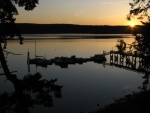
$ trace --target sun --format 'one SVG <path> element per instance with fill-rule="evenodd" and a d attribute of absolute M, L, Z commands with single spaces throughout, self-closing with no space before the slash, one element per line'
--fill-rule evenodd
<path fill-rule="evenodd" d="M 133 27 L 136 25 L 133 23 L 131 23 L 130 26 Z"/>

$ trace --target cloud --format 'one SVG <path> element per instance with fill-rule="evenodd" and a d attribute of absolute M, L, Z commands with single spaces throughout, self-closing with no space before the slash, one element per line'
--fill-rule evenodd
<path fill-rule="evenodd" d="M 112 18 L 123 17 L 125 15 L 111 15 L 107 16 L 101 16 L 96 19 L 107 19 L 110 18 L 108 19 Z"/>
<path fill-rule="evenodd" d="M 107 1 L 100 3 L 103 5 L 112 5 L 118 3 L 118 2 L 123 3 L 130 3 L 132 1 L 130 0 L 122 0 L 124 1 L 120 1 L 108 2 Z"/>
<path fill-rule="evenodd" d="M 125 2 L 130 3 L 132 1 L 130 0 L 125 0 L 121 2 Z"/>
<path fill-rule="evenodd" d="M 111 5 L 115 3 L 112 2 L 102 2 L 103 5 Z"/>
<path fill-rule="evenodd" d="M 98 17 L 98 19 L 110 18 L 113 16 L 101 16 L 103 17 Z"/>
<path fill-rule="evenodd" d="M 82 11 L 80 11 L 74 14 L 73 16 L 78 16 L 84 13 L 83 9 Z"/>
<path fill-rule="evenodd" d="M 74 16 L 77 16 L 81 13 L 75 13 Z"/>
<path fill-rule="evenodd" d="M 68 22 L 66 23 L 73 24 L 73 21 L 72 20 L 68 20 Z"/>

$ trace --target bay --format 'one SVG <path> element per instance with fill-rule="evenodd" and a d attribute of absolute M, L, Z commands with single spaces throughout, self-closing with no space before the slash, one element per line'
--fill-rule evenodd
<path fill-rule="evenodd" d="M 114 102 L 115 99 L 122 97 L 128 94 L 132 94 L 132 91 L 137 92 L 139 91 L 138 87 L 142 87 L 143 80 L 142 77 L 145 74 L 109 65 L 109 59 L 110 61 L 109 55 L 106 56 L 107 60 L 104 65 L 102 62 L 101 64 L 93 62 L 89 62 L 81 64 L 69 65 L 68 64 L 68 68 L 62 68 L 56 65 L 50 65 L 46 67 L 42 67 L 33 65 L 30 65 L 30 72 L 28 72 L 27 59 L 27 52 L 30 51 L 30 58 L 35 58 L 35 41 L 36 43 L 36 55 L 42 56 L 48 59 L 64 56 L 65 57 L 69 57 L 73 55 L 83 58 L 88 58 L 96 54 L 100 54 L 104 51 L 108 52 L 111 50 L 116 50 L 115 46 L 117 41 L 121 37 L 128 43 L 132 43 L 134 39 L 133 40 L 133 36 L 129 35 L 130 37 L 125 38 L 126 35 L 111 35 L 111 38 L 106 39 L 101 36 L 95 39 L 97 35 L 89 34 L 79 34 L 81 35 L 73 34 L 68 34 L 52 35 L 48 34 L 42 35 L 37 34 L 31 35 L 27 34 L 23 36 L 27 38 L 24 40 L 24 44 L 21 46 L 17 40 L 12 41 L 8 41 L 6 50 L 15 53 L 23 55 L 17 55 L 7 54 L 6 56 L 7 62 L 11 71 L 17 71 L 17 78 L 22 79 L 25 75 L 29 74 L 34 74 L 39 71 L 42 75 L 42 79 L 46 79 L 48 80 L 57 78 L 57 85 L 64 85 L 61 91 L 62 95 L 62 98 L 56 98 L 53 93 L 51 94 L 53 101 L 53 107 L 48 108 L 41 105 L 35 105 L 29 109 L 30 113 L 69 113 L 67 112 L 76 113 L 80 113 L 82 112 L 87 113 L 91 111 L 97 110 L 98 108 L 108 104 Z M 0 93 L 8 92 L 12 93 L 14 90 L 12 83 L 5 78 L 5 76 L 0 76 L 0 84 L 1 88 L 0 89 Z M 3 72 L 0 67 L 0 73 Z"/>

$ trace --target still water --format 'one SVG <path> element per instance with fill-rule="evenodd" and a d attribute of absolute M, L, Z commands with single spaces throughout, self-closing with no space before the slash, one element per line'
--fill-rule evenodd
<path fill-rule="evenodd" d="M 115 37 L 110 39 L 74 39 L 69 39 L 71 38 L 65 39 L 59 38 L 60 35 L 56 35 L 54 40 L 49 38 L 54 37 L 54 35 L 46 35 L 46 39 L 40 39 L 36 39 L 37 35 L 25 35 L 29 38 L 33 38 L 29 40 L 24 40 L 24 44 L 20 46 L 18 41 L 8 41 L 7 47 L 7 51 L 23 55 L 17 55 L 7 54 L 6 57 L 8 66 L 11 71 L 17 71 L 16 73 L 18 78 L 21 79 L 26 75 L 30 73 L 30 74 L 34 74 L 39 71 L 42 75 L 42 79 L 46 79 L 48 80 L 57 78 L 57 85 L 64 85 L 61 91 L 62 95 L 62 98 L 56 98 L 52 92 L 51 94 L 53 103 L 53 107 L 48 108 L 41 105 L 35 105 L 29 109 L 30 113 L 80 113 L 82 112 L 87 113 L 96 110 L 100 107 L 115 101 L 113 100 L 122 97 L 128 94 L 132 94 L 132 90 L 133 92 L 139 91 L 138 87 L 142 87 L 143 80 L 142 77 L 144 74 L 109 65 L 109 56 L 110 55 L 106 56 L 107 60 L 105 65 L 92 62 L 82 63 L 84 64 L 69 65 L 68 68 L 62 68 L 53 64 L 46 67 L 37 67 L 34 65 L 30 65 L 30 72 L 28 72 L 27 59 L 27 52 L 30 51 L 30 58 L 35 58 L 35 40 L 36 42 L 36 55 L 42 56 L 48 59 L 64 56 L 65 57 L 69 57 L 73 55 L 77 57 L 88 58 L 97 54 L 103 53 L 105 51 L 116 50 L 115 46 L 118 38 Z M 3 92 L 13 93 L 14 89 L 12 83 L 7 80 L 4 76 L 0 76 L 0 94 L 5 93 Z M 122 38 L 128 43 L 132 43 L 134 39 L 132 38 Z M 0 67 L 0 73 L 3 72 Z M 41 36 L 38 34 L 38 38 Z"/>

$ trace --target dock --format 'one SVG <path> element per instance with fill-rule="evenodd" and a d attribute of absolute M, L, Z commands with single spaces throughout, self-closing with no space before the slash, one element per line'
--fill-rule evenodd
<path fill-rule="evenodd" d="M 62 57 L 56 57 L 51 59 L 47 59 L 42 57 L 43 58 L 37 57 L 36 57 L 32 59 L 30 58 L 30 54 L 28 51 L 28 56 L 27 61 L 28 65 L 35 64 L 37 66 L 47 67 L 49 65 L 53 65 L 53 64 L 61 67 L 62 68 L 67 68 L 69 64 L 70 65 L 81 64 L 89 62 L 99 63 L 100 64 L 109 65 L 134 71 L 139 72 L 145 73 L 146 72 L 150 73 L 150 66 L 146 66 L 147 64 L 145 63 L 149 62 L 150 58 L 145 55 L 139 53 L 135 51 L 133 52 L 124 52 L 120 53 L 119 51 L 115 51 L 111 50 L 110 52 L 103 51 L 103 53 L 101 54 L 95 54 L 94 56 L 87 58 L 78 58 L 74 55 L 73 55 L 70 57 L 66 57 L 60 56 Z M 110 61 L 108 64 L 108 62 L 106 63 L 107 60 L 106 57 L 108 54 L 110 57 Z"/>
<path fill-rule="evenodd" d="M 92 61 L 96 63 L 102 63 L 106 61 L 107 60 L 104 54 L 97 54 L 89 58 L 78 58 L 74 55 L 73 55 L 70 57 L 66 57 L 60 56 L 62 57 L 57 57 L 50 59 L 43 58 L 37 57 L 32 59 L 30 58 L 30 54 L 28 51 L 27 59 L 27 63 L 28 65 L 33 64 L 35 64 L 37 66 L 47 67 L 48 65 L 52 65 L 54 64 L 60 66 L 62 68 L 67 68 L 69 64 L 70 65 L 81 64 L 89 62 L 93 62 Z"/>
<path fill-rule="evenodd" d="M 111 51 L 106 54 L 109 55 L 110 55 L 110 65 L 115 65 L 115 66 L 124 68 L 140 72 L 150 72 L 150 68 L 147 63 L 148 63 L 150 59 L 149 58 L 146 54 L 141 54 L 136 51 L 132 52 L 123 52 L 115 51 Z"/>

